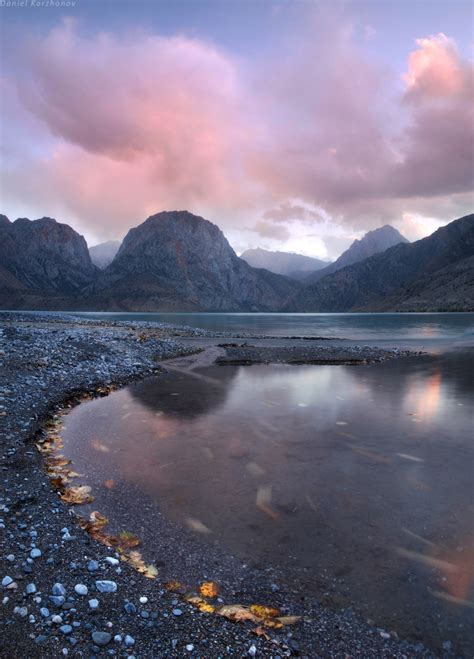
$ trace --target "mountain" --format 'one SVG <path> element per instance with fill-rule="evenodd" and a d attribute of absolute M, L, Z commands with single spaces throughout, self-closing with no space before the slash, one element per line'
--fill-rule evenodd
<path fill-rule="evenodd" d="M 250 266 L 257 268 L 263 268 L 277 274 L 283 275 L 300 280 L 305 278 L 308 274 L 325 267 L 328 263 L 317 258 L 305 256 L 300 254 L 277 251 L 270 251 L 259 248 L 247 250 L 241 254 L 241 258 L 247 262 Z"/>
<path fill-rule="evenodd" d="M 268 311 L 281 309 L 300 287 L 298 283 L 265 270 L 253 268 L 237 256 L 219 228 L 210 222 L 186 211 L 159 212 L 128 232 L 113 262 L 100 273 L 94 285 L 88 294 L 92 296 L 96 308 L 149 311 L 162 310 L 250 311 L 255 310 Z"/>
<path fill-rule="evenodd" d="M 6 216 L 0 215 L 0 266 L 1 304 L 5 307 L 8 302 L 15 306 L 24 306 L 30 299 L 35 308 L 35 299 L 51 296 L 75 296 L 92 283 L 97 270 L 91 261 L 85 239 L 70 227 L 47 217 L 32 221 L 21 217 L 12 223 Z"/>
<path fill-rule="evenodd" d="M 414 243 L 401 243 L 369 258 L 341 269 L 304 288 L 286 308 L 291 311 L 334 312 L 361 310 L 474 310 L 474 279 L 473 266 L 474 246 L 474 213 L 452 222 L 425 238 Z"/>
<path fill-rule="evenodd" d="M 313 283 L 325 276 L 343 268 L 365 259 L 375 254 L 382 252 L 391 247 L 400 243 L 408 243 L 409 241 L 404 237 L 393 227 L 389 225 L 385 225 L 377 229 L 368 232 L 360 239 L 356 239 L 351 245 L 337 260 L 315 273 L 304 279 L 306 284 Z"/>
<path fill-rule="evenodd" d="M 120 241 L 108 241 L 88 248 L 92 263 L 100 269 L 103 269 L 111 263 L 118 251 L 121 245 Z"/>

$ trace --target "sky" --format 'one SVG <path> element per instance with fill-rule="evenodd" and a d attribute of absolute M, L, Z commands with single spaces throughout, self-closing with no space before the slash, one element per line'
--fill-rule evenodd
<path fill-rule="evenodd" d="M 442 225 L 473 210 L 474 149 L 473 3 L 462 0 L 92 0 L 0 0 L 0 210 L 11 219 L 49 216 L 72 225 L 91 244 L 123 237 L 129 229 L 161 210 L 186 209 L 217 223 L 238 253 L 251 247 L 297 252 L 325 259 L 335 259 L 354 239 L 383 224 L 392 224 L 411 240 L 422 238 Z"/>

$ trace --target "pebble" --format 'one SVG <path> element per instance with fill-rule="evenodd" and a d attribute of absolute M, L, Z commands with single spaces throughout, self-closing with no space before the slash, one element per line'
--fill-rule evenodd
<path fill-rule="evenodd" d="M 186 650 L 190 652 L 194 650 L 194 645 L 192 644 L 187 644 L 186 646 Z"/>
<path fill-rule="evenodd" d="M 148 598 L 145 596 L 143 596 L 139 598 L 140 603 L 145 604 L 148 602 Z"/>
<path fill-rule="evenodd" d="M 251 656 L 256 656 L 257 652 L 257 649 L 255 645 L 253 644 L 249 647 L 248 654 Z"/>
<path fill-rule="evenodd" d="M 40 609 L 40 614 L 44 617 L 48 617 L 50 616 L 50 612 L 48 608 L 44 607 L 43 607 L 41 608 Z"/>
<path fill-rule="evenodd" d="M 60 629 L 61 632 L 66 635 L 71 633 L 73 628 L 72 627 L 72 626 L 67 624 L 61 626 Z"/>
<path fill-rule="evenodd" d="M 88 589 L 86 585 L 82 584 L 76 584 L 74 588 L 75 592 L 79 595 L 84 596 L 88 594 Z"/>
<path fill-rule="evenodd" d="M 117 591 L 117 585 L 114 581 L 104 580 L 99 580 L 95 582 L 96 587 L 99 592 L 106 593 L 113 593 Z"/>
<path fill-rule="evenodd" d="M 124 605 L 124 609 L 126 613 L 131 614 L 137 613 L 136 612 L 136 607 L 133 603 L 129 602 L 126 602 Z"/>
<path fill-rule="evenodd" d="M 33 560 L 34 559 L 41 557 L 42 553 L 38 548 L 32 548 L 30 552 L 30 556 Z"/>
<path fill-rule="evenodd" d="M 183 612 L 182 611 L 181 609 L 177 608 L 176 608 L 172 610 L 173 615 L 177 616 L 181 616 Z"/>
<path fill-rule="evenodd" d="M 94 610 L 98 609 L 99 605 L 99 601 L 97 599 L 93 598 L 94 599 L 90 599 L 88 603 L 90 608 L 93 610 Z"/>
<path fill-rule="evenodd" d="M 110 565 L 115 566 L 119 564 L 119 560 L 115 558 L 111 557 L 106 557 L 105 561 L 110 564 Z"/>
<path fill-rule="evenodd" d="M 62 624 L 63 620 L 61 615 L 57 615 L 57 614 L 52 616 L 51 621 L 56 624 Z"/>
<path fill-rule="evenodd" d="M 106 632 L 97 631 L 92 633 L 92 639 L 96 645 L 101 646 L 107 645 L 111 640 L 112 639 L 112 635 L 110 633 Z"/>
<path fill-rule="evenodd" d="M 34 583 L 30 583 L 26 586 L 25 590 L 26 594 L 33 594 L 37 591 L 36 586 Z"/>
<path fill-rule="evenodd" d="M 13 583 L 13 579 L 9 576 L 7 574 L 2 580 L 2 586 L 5 587 L 6 587 Z"/>
<path fill-rule="evenodd" d="M 390 639 L 390 634 L 387 632 L 382 631 L 381 633 L 380 631 L 380 636 L 385 639 Z"/>
<path fill-rule="evenodd" d="M 124 642 L 127 647 L 130 647 L 134 645 L 135 643 L 135 639 L 131 636 L 127 634 L 125 637 Z"/>
<path fill-rule="evenodd" d="M 52 594 L 56 596 L 65 596 L 66 594 L 66 590 L 63 584 L 59 583 L 55 583 L 52 588 Z"/>
<path fill-rule="evenodd" d="M 98 570 L 99 568 L 99 564 L 98 562 L 94 560 L 90 560 L 87 565 L 87 568 L 89 572 L 93 572 Z"/>
<path fill-rule="evenodd" d="M 58 607 L 63 605 L 65 601 L 65 598 L 62 596 L 57 596 L 53 595 L 49 597 L 49 599 L 55 606 L 59 606 Z"/>

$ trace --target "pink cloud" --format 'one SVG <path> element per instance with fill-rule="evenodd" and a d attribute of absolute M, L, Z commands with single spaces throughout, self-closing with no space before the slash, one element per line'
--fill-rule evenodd
<path fill-rule="evenodd" d="M 5 83 L 10 109 L 7 122 L 12 129 L 3 146 L 9 161 L 1 176 L 7 199 L 28 199 L 39 215 L 56 214 L 67 222 L 71 216 L 102 238 L 120 234 L 152 213 L 167 208 L 188 208 L 218 222 L 223 228 L 241 226 L 285 242 L 291 236 L 290 224 L 300 222 L 316 227 L 329 218 L 358 230 L 427 212 L 429 217 L 438 217 L 433 207 L 460 213 L 472 198 L 473 140 L 472 66 L 462 59 L 453 42 L 444 35 L 420 39 L 408 57 L 404 91 L 397 91 L 400 76 L 360 52 L 346 23 L 339 21 L 308 25 L 308 31 L 267 62 L 246 62 L 203 41 L 182 36 L 166 37 L 136 32 L 119 38 L 105 33 L 85 37 L 70 19 L 41 39 L 31 40 L 28 48 L 21 48 L 16 98 L 10 80 Z M 16 139 L 26 125 L 29 140 Z M 33 143 L 41 144 L 40 154 L 29 146 Z"/>

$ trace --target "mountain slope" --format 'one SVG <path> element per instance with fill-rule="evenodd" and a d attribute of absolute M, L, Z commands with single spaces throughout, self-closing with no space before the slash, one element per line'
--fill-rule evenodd
<path fill-rule="evenodd" d="M 452 286 L 452 279 L 460 275 L 454 264 L 474 256 L 474 215 L 469 215 L 454 221 L 427 237 L 414 243 L 403 243 L 324 277 L 319 281 L 304 288 L 288 306 L 286 310 L 301 311 L 340 311 L 381 309 L 385 310 L 403 307 L 410 298 L 422 295 L 422 291 L 429 287 L 429 279 L 435 276 L 440 288 Z M 451 294 L 451 307 L 464 304 L 461 299 L 471 296 L 471 308 L 474 291 L 470 289 L 469 276 L 464 270 L 463 279 L 463 292 L 459 299 Z M 428 308 L 435 309 L 443 305 L 443 299 L 435 300 L 430 293 Z M 469 270 L 473 263 L 469 260 L 463 265 Z"/>
<path fill-rule="evenodd" d="M 116 255 L 121 245 L 120 241 L 108 241 L 88 248 L 92 263 L 100 269 L 103 269 L 110 264 Z"/>
<path fill-rule="evenodd" d="M 5 300 L 18 305 L 20 300 L 31 293 L 35 296 L 75 296 L 93 281 L 96 271 L 90 259 L 85 239 L 68 226 L 46 217 L 32 221 L 22 217 L 11 223 L 3 214 L 0 218 L 0 280 L 1 288 L 0 303 L 5 307 Z"/>
<path fill-rule="evenodd" d="M 327 262 L 315 258 L 293 253 L 277 251 L 270 251 L 259 248 L 247 250 L 241 254 L 240 258 L 244 260 L 251 266 L 255 268 L 264 268 L 274 273 L 283 275 L 297 279 L 302 279 L 307 275 L 328 265 Z"/>
<path fill-rule="evenodd" d="M 311 275 L 304 280 L 306 284 L 314 283 L 323 277 L 336 271 L 353 264 L 361 261 L 375 254 L 383 252 L 389 248 L 401 243 L 406 243 L 410 242 L 393 227 L 389 225 L 384 226 L 368 232 L 360 239 L 356 239 L 351 245 L 337 260 L 320 270 Z"/>
<path fill-rule="evenodd" d="M 90 292 L 99 307 L 135 310 L 216 310 L 220 311 L 257 310 L 279 310 L 300 287 L 297 283 L 268 271 L 253 268 L 237 256 L 218 227 L 206 220 L 185 211 L 161 212 L 148 218 L 145 222 L 129 231 L 112 263 L 100 274 L 93 288 Z"/>

